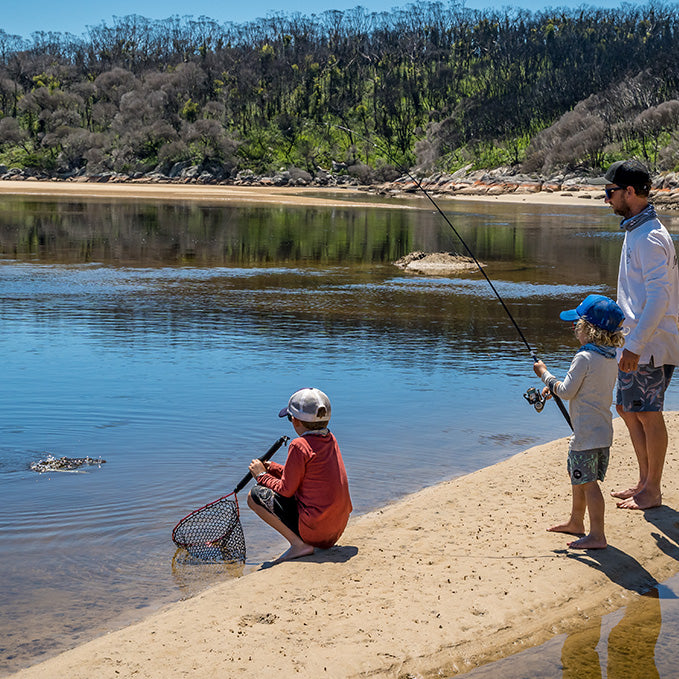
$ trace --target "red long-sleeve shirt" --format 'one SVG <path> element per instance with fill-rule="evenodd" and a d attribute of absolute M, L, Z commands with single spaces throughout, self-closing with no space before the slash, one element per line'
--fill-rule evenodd
<path fill-rule="evenodd" d="M 259 477 L 258 482 L 285 497 L 295 497 L 299 511 L 299 535 L 305 543 L 322 548 L 328 548 L 335 544 L 345 529 L 352 508 L 346 471 L 338 444 L 333 434 L 329 432 L 324 435 L 309 434 L 293 439 L 289 445 L 288 454 L 285 466 L 271 461 L 267 473 Z"/>

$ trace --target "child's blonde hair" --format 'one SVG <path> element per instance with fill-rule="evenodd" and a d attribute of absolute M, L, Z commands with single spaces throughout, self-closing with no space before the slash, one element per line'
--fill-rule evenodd
<path fill-rule="evenodd" d="M 600 346 L 621 347 L 624 345 L 624 336 L 622 328 L 612 332 L 600 328 L 594 325 L 582 318 L 580 318 L 576 323 L 575 327 L 576 331 L 584 333 L 588 343 L 592 343 Z"/>

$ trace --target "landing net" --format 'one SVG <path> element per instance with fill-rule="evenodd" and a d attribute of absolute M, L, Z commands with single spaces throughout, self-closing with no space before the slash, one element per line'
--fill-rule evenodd
<path fill-rule="evenodd" d="M 245 561 L 246 555 L 245 538 L 240 520 L 237 496 L 231 493 L 196 510 L 181 520 L 175 527 L 172 534 L 172 539 L 177 546 L 185 548 L 191 555 L 203 561 L 225 561 L 230 562 Z"/>

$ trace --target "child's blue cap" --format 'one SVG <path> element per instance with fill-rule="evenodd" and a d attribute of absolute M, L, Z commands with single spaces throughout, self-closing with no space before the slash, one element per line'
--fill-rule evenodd
<path fill-rule="evenodd" d="M 564 311 L 560 313 L 560 318 L 565 321 L 576 321 L 580 318 L 584 319 L 594 326 L 609 332 L 613 332 L 619 329 L 625 317 L 623 312 L 616 302 L 604 295 L 593 294 L 586 297 L 580 305 L 575 309 Z"/>

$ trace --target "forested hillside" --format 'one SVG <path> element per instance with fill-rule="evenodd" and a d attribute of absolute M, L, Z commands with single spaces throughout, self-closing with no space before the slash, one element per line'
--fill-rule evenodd
<path fill-rule="evenodd" d="M 679 12 L 676 4 L 623 5 L 622 9 L 545 10 L 536 14 L 521 10 L 473 11 L 456 2 L 417 4 L 389 13 L 371 14 L 360 8 L 311 16 L 281 14 L 246 24 L 219 24 L 207 18 L 175 17 L 158 22 L 131 15 L 92 27 L 82 36 L 35 32 L 29 42 L 0 30 L 0 164 L 63 177 L 79 172 L 167 173 L 192 165 L 218 178 L 234 177 L 238 171 L 270 172 L 284 167 L 303 174 L 340 167 L 365 181 L 392 177 L 401 166 L 450 171 L 469 164 L 479 168 L 512 165 L 536 172 L 596 167 L 621 156 L 636 155 L 658 170 L 675 170 L 679 164 Z"/>

